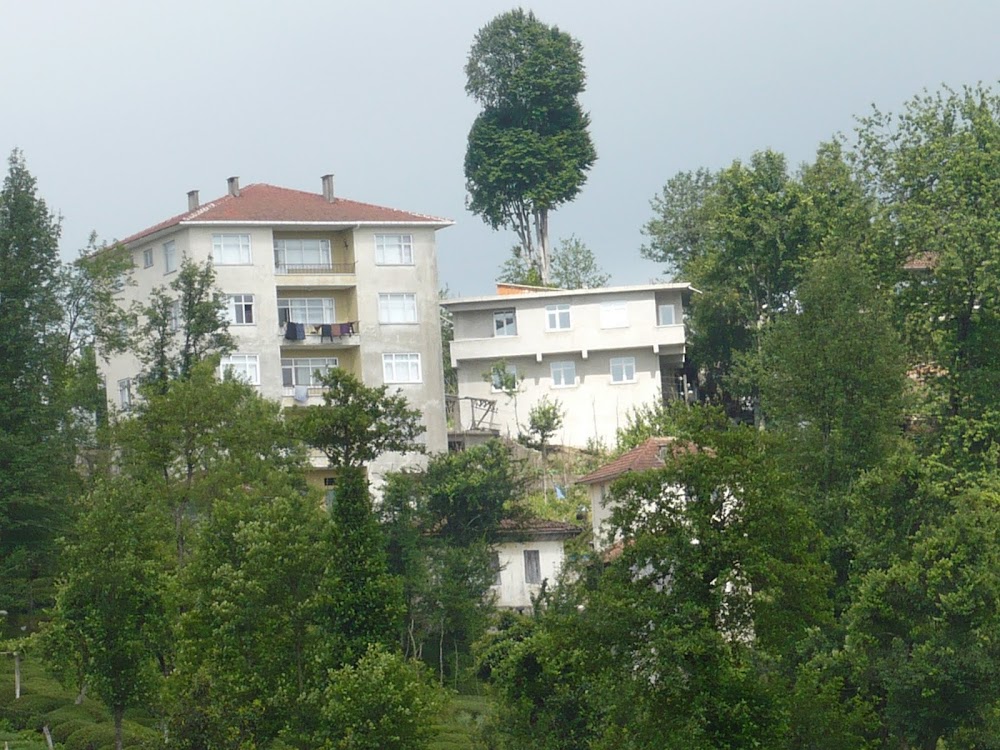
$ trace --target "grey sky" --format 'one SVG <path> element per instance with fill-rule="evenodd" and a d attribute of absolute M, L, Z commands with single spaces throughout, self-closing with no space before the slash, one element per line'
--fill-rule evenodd
<path fill-rule="evenodd" d="M 463 161 L 466 135 L 478 108 L 465 96 L 463 66 L 476 29 L 513 4 L 488 1 L 365 2 L 224 0 L 30 0 L 0 0 L 0 152 L 20 146 L 48 204 L 64 216 L 63 252 L 73 257 L 93 228 L 103 239 L 119 238 L 186 209 L 186 191 L 199 188 L 203 201 L 223 195 L 227 176 L 320 192 L 320 174 L 335 172 L 338 195 L 452 219 L 458 224 L 438 233 L 440 281 L 461 296 L 489 293 L 496 270 L 514 240 L 511 232 L 494 233 L 464 208 Z M 793 164 L 810 159 L 819 142 L 853 127 L 853 117 L 876 105 L 892 112 L 921 89 L 998 80 L 1000 2 L 906 0 L 637 2 L 542 0 L 523 6 L 581 40 L 589 77 L 583 105 L 590 113 L 598 160 L 578 200 L 554 213 L 550 227 L 554 239 L 574 233 L 591 246 L 615 283 L 640 283 L 658 275 L 658 266 L 639 258 L 640 228 L 650 218 L 649 200 L 674 172 L 706 166 L 714 169 L 765 147 L 783 151 Z"/>

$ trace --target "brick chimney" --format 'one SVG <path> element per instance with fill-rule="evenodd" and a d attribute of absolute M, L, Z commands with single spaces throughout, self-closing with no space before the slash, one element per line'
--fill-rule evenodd
<path fill-rule="evenodd" d="M 200 205 L 199 196 L 199 190 L 192 190 L 187 193 L 188 203 L 188 211 L 192 212 L 198 209 Z"/>
<path fill-rule="evenodd" d="M 228 191 L 230 196 L 236 197 L 240 196 L 239 180 L 239 176 L 228 177 Z"/>
<path fill-rule="evenodd" d="M 322 192 L 325 200 L 331 203 L 335 201 L 334 184 L 334 174 L 326 174 L 321 177 L 322 185 Z"/>

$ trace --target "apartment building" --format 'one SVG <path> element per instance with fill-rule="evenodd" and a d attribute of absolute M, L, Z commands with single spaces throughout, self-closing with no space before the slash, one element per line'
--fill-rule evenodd
<path fill-rule="evenodd" d="M 579 290 L 559 290 L 501 284 L 496 295 L 450 300 L 442 304 L 454 317 L 454 339 L 451 345 L 451 360 L 458 373 L 458 409 L 452 411 L 450 428 L 455 443 L 467 431 L 494 431 L 510 438 L 527 431 L 530 410 L 544 398 L 560 403 L 564 422 L 552 441 L 564 445 L 584 447 L 593 439 L 612 447 L 617 429 L 625 425 L 628 413 L 636 407 L 668 399 L 688 397 L 688 383 L 684 369 L 685 341 L 683 310 L 693 290 L 688 283 L 669 283 Z"/>
<path fill-rule="evenodd" d="M 168 286 L 184 258 L 213 262 L 219 288 L 226 294 L 231 334 L 237 343 L 234 351 L 223 358 L 222 368 L 258 387 L 262 395 L 288 406 L 323 403 L 315 372 L 338 366 L 348 370 L 370 385 L 387 385 L 402 392 L 424 416 L 426 449 L 433 452 L 447 449 L 440 338 L 435 233 L 452 221 L 343 199 L 335 195 L 332 175 L 321 177 L 319 194 L 261 184 L 240 187 L 238 178 L 230 178 L 225 196 L 202 204 L 196 190 L 188 194 L 188 210 L 122 240 L 133 256 L 135 285 L 127 290 L 129 300 L 145 301 L 154 288 Z M 140 364 L 132 355 L 114 357 L 103 369 L 111 402 L 120 409 L 129 409 Z M 368 468 L 374 478 L 405 463 L 404 457 L 386 456 Z"/>

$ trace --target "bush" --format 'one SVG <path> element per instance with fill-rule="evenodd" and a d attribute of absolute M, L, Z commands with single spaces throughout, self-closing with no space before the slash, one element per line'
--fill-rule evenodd
<path fill-rule="evenodd" d="M 105 750 L 114 748 L 114 725 L 109 722 L 81 727 L 67 737 L 64 743 L 64 750 Z M 151 748 L 163 745 L 160 733 L 156 730 L 144 727 L 127 721 L 123 728 L 123 743 L 125 748 Z"/>
<path fill-rule="evenodd" d="M 60 707 L 64 703 L 61 698 L 45 695 L 29 694 L 0 707 L 0 720 L 7 720 L 15 729 L 21 729 L 32 727 L 38 722 L 38 718 Z M 38 725 L 45 723 L 43 719 Z"/>
<path fill-rule="evenodd" d="M 69 719 L 56 724 L 50 724 L 50 728 L 54 741 L 58 743 L 65 743 L 70 735 L 83 728 L 93 726 L 95 722 L 82 719 Z"/>

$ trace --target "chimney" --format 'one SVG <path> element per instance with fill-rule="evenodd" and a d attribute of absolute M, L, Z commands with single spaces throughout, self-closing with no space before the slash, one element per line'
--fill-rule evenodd
<path fill-rule="evenodd" d="M 228 177 L 228 191 L 230 196 L 236 197 L 240 197 L 239 180 L 239 176 Z"/>
<path fill-rule="evenodd" d="M 322 183 L 322 190 L 324 198 L 327 202 L 333 203 L 335 201 L 334 186 L 334 174 L 326 174 L 321 177 Z"/>
<path fill-rule="evenodd" d="M 200 204 L 199 197 L 199 190 L 192 190 L 187 193 L 188 201 L 188 211 L 192 212 L 199 208 Z"/>

